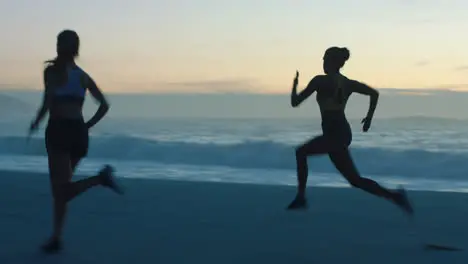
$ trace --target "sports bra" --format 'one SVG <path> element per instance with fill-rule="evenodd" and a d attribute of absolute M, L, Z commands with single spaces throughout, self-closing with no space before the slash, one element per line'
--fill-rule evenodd
<path fill-rule="evenodd" d="M 67 82 L 64 84 L 55 88 L 53 92 L 54 101 L 77 101 L 83 103 L 86 93 L 86 88 L 83 84 L 83 79 L 84 71 L 77 66 L 73 67 L 74 68 L 67 69 Z"/>
<path fill-rule="evenodd" d="M 317 98 L 320 105 L 323 110 L 328 111 L 340 111 L 338 110 L 344 111 L 347 99 L 346 92 L 346 86 L 347 78 L 339 73 L 328 77 L 331 77 L 330 83 L 331 87 L 327 87 L 326 96 L 325 94 Z"/>

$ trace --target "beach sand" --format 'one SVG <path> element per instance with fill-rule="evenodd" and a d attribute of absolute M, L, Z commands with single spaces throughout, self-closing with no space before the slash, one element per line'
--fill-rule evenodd
<path fill-rule="evenodd" d="M 240 264 L 313 263 L 328 264 L 341 263 L 446 263 L 468 263 L 468 254 L 466 250 L 454 252 L 424 250 L 424 243 L 431 243 L 468 249 L 468 195 L 460 193 L 424 192 L 408 192 L 417 212 L 412 222 L 395 206 L 384 200 L 375 198 L 359 190 L 348 188 L 313 188 L 308 189 L 309 209 L 305 211 L 286 211 L 285 208 L 295 195 L 295 187 L 240 184 L 118 178 L 126 191 L 125 196 L 119 196 L 104 188 L 98 187 L 79 197 L 70 204 L 64 239 L 64 251 L 57 255 L 44 255 L 39 250 L 39 245 L 49 236 L 52 226 L 51 199 L 48 175 L 16 172 L 2 172 L 2 190 L 0 194 L 0 264 L 59 263 L 75 264 L 92 263 L 133 263 L 187 264 L 192 263 Z"/>

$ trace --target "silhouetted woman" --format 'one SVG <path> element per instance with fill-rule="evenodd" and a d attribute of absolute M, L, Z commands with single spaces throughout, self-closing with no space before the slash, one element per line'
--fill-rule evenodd
<path fill-rule="evenodd" d="M 93 80 L 88 74 L 75 64 L 75 60 L 79 52 L 79 37 L 74 31 L 66 30 L 60 33 L 57 38 L 57 55 L 55 59 L 48 61 L 43 76 L 45 87 L 42 103 L 35 119 L 31 124 L 30 132 L 35 131 L 48 111 L 49 119 L 45 134 L 45 139 L 47 151 L 51 185 L 54 203 L 54 229 L 51 237 L 41 248 L 46 252 L 56 252 L 62 248 L 62 231 L 68 202 L 92 187 L 100 185 L 110 188 L 116 192 L 121 193 L 113 178 L 113 168 L 107 165 L 95 176 L 77 181 L 71 182 L 72 176 L 81 159 L 87 155 L 88 149 L 88 130 L 101 120 L 108 111 L 109 106 L 104 96 Z M 96 113 L 89 121 L 85 122 L 82 113 L 82 108 L 87 90 L 99 102 L 100 106 Z"/>
<path fill-rule="evenodd" d="M 352 186 L 363 190 L 376 196 L 384 198 L 396 204 L 407 213 L 412 214 L 413 210 L 403 189 L 396 191 L 385 189 L 373 180 L 361 177 L 354 165 L 348 149 L 352 139 L 351 129 L 345 115 L 345 109 L 348 99 L 352 93 L 358 93 L 370 96 L 370 106 L 366 117 L 362 120 L 364 132 L 367 132 L 370 127 L 375 109 L 377 105 L 379 94 L 377 90 L 357 81 L 349 79 L 341 74 L 340 70 L 349 58 L 350 54 L 347 48 L 330 47 L 325 53 L 323 60 L 323 68 L 326 75 L 318 75 L 314 77 L 303 91 L 298 94 L 296 90 L 298 83 L 298 71 L 294 80 L 291 98 L 292 107 L 297 107 L 314 92 L 318 92 L 316 97 L 321 113 L 323 134 L 308 141 L 296 149 L 298 188 L 297 197 L 289 204 L 288 209 L 294 209 L 305 208 L 307 204 L 305 194 L 308 172 L 307 156 L 328 154 L 334 165 Z"/>

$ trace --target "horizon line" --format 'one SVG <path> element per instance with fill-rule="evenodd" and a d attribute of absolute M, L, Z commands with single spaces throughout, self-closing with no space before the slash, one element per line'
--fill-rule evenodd
<path fill-rule="evenodd" d="M 195 91 L 191 92 L 185 91 L 150 91 L 146 90 L 136 91 L 109 91 L 103 90 L 106 94 L 121 95 L 142 95 L 146 94 L 157 95 L 287 95 L 291 93 L 287 92 L 280 92 L 274 91 L 270 92 L 262 91 L 257 92 L 245 91 L 227 91 L 223 92 L 217 91 Z M 381 91 L 389 92 L 400 94 L 410 93 L 412 95 L 427 95 L 427 93 L 468 93 L 468 89 L 435 88 L 375 88 L 376 90 Z M 14 88 L 0 88 L 0 92 L 42 92 L 44 89 L 30 88 L 22 88 L 18 89 Z"/>

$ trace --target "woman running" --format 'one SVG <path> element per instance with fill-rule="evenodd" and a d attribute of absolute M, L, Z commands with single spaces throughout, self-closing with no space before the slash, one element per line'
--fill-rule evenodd
<path fill-rule="evenodd" d="M 74 31 L 66 30 L 60 33 L 57 38 L 57 55 L 55 59 L 46 62 L 47 66 L 44 71 L 44 80 L 45 88 L 42 103 L 35 118 L 30 127 L 30 133 L 36 130 L 48 111 L 49 119 L 45 134 L 45 140 L 48 157 L 49 171 L 54 204 L 54 226 L 52 235 L 48 241 L 41 247 L 43 251 L 50 253 L 59 251 L 62 247 L 62 233 L 67 206 L 67 203 L 90 188 L 99 185 L 107 187 L 121 194 L 122 192 L 114 180 L 112 167 L 107 165 L 95 176 L 77 181 L 71 182 L 72 176 L 81 159 L 87 155 L 89 138 L 88 130 L 98 123 L 107 113 L 109 106 L 104 96 L 93 80 L 88 74 L 75 64 L 75 59 L 79 53 L 79 37 Z M 82 111 L 86 90 L 101 104 L 96 113 L 88 122 L 84 121 Z"/>
<path fill-rule="evenodd" d="M 316 97 L 321 113 L 323 134 L 308 141 L 296 149 L 296 154 L 298 185 L 297 195 L 287 209 L 298 209 L 307 207 L 305 194 L 308 173 L 307 156 L 327 154 L 339 172 L 344 176 L 351 186 L 361 189 L 376 196 L 384 198 L 394 203 L 410 215 L 414 212 L 403 188 L 396 191 L 386 189 L 373 180 L 361 177 L 354 164 L 348 149 L 352 139 L 351 129 L 345 115 L 345 109 L 348 99 L 353 92 L 370 96 L 370 106 L 366 117 L 362 120 L 364 132 L 367 132 L 370 127 L 377 104 L 379 95 L 378 91 L 362 83 L 347 78 L 339 72 L 350 56 L 349 50 L 345 48 L 332 47 L 327 49 L 323 58 L 323 68 L 326 75 L 316 75 L 302 92 L 298 94 L 297 89 L 299 72 L 297 72 L 294 80 L 291 97 L 291 103 L 293 107 L 297 107 L 314 92 L 318 92 Z"/>

